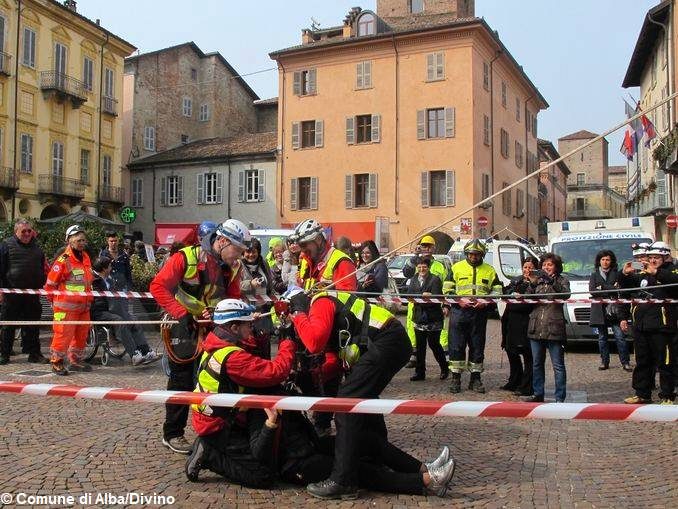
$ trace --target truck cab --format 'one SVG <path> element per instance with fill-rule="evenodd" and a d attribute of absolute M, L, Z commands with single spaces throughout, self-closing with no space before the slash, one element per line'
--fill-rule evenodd
<path fill-rule="evenodd" d="M 589 279 L 594 269 L 595 258 L 598 252 L 604 249 L 614 251 L 620 268 L 624 262 L 632 260 L 631 244 L 645 242 L 654 242 L 654 217 L 631 217 L 611 219 L 555 222 L 547 224 L 549 251 L 560 256 L 563 262 L 563 274 L 570 282 L 570 287 L 573 294 L 572 298 L 584 299 L 592 297 L 589 293 Z M 568 339 L 584 341 L 598 339 L 589 325 L 590 317 L 590 304 L 580 303 L 566 303 L 565 308 Z"/>

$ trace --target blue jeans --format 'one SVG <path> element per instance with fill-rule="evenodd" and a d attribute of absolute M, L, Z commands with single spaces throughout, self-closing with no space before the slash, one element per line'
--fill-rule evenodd
<path fill-rule="evenodd" d="M 533 387 L 534 395 L 543 397 L 544 393 L 545 375 L 545 357 L 546 349 L 548 349 L 554 373 L 555 385 L 555 398 L 557 402 L 563 402 L 566 397 L 566 371 L 564 357 L 564 343 L 560 341 L 544 340 L 537 340 L 531 339 L 530 341 L 533 359 Z"/>
<path fill-rule="evenodd" d="M 623 333 L 619 325 L 611 325 L 617 348 L 620 361 L 622 365 L 629 364 L 630 362 L 630 358 L 629 349 Z M 609 347 L 608 343 L 609 335 L 607 327 L 603 326 L 604 327 L 597 327 L 596 329 L 598 336 L 598 343 L 602 364 L 608 367 L 610 360 Z"/>

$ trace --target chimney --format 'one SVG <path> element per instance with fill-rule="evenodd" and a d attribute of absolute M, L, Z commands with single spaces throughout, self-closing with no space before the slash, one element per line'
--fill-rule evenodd
<path fill-rule="evenodd" d="M 77 12 L 77 5 L 75 0 L 64 0 L 64 6 L 68 9 L 74 12 Z"/>

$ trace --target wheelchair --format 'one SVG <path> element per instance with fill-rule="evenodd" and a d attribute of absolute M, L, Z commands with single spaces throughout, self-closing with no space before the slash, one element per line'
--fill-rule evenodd
<path fill-rule="evenodd" d="M 95 325 L 90 328 L 86 343 L 84 360 L 89 363 L 94 359 L 100 347 L 102 351 L 101 358 L 101 364 L 107 367 L 112 359 L 120 360 L 127 354 L 123 344 L 114 338 L 111 327 L 100 325 Z"/>

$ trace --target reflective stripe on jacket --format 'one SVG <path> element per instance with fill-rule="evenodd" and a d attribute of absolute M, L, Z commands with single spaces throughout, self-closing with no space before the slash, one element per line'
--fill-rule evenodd
<path fill-rule="evenodd" d="M 89 256 L 86 252 L 82 251 L 82 261 L 78 260 L 69 245 L 63 254 L 59 256 L 50 269 L 45 286 L 45 290 L 90 291 L 92 288 L 93 275 Z M 61 311 L 84 311 L 88 310 L 93 299 L 92 296 L 55 295 L 52 302 L 55 313 Z"/>
<path fill-rule="evenodd" d="M 452 268 L 452 282 L 443 286 L 447 293 L 453 293 L 457 295 L 497 295 L 502 293 L 502 286 L 497 277 L 495 269 L 490 265 L 484 262 L 477 266 L 470 265 L 467 260 L 463 260 L 454 264 Z"/>
<path fill-rule="evenodd" d="M 234 352 L 244 350 L 237 346 L 228 346 L 209 352 L 203 352 L 197 374 L 197 383 L 194 392 L 204 392 L 216 394 L 221 393 L 244 393 L 244 388 L 234 383 L 222 369 L 228 356 Z M 195 411 L 207 416 L 222 416 L 228 413 L 230 409 L 218 407 L 213 408 L 208 405 L 202 404 L 192 404 L 191 408 Z"/>
<path fill-rule="evenodd" d="M 314 271 L 316 273 L 311 275 L 309 261 L 304 257 L 300 258 L 299 271 L 299 278 L 302 285 L 305 290 L 309 290 L 318 282 L 326 284 L 332 284 L 335 268 L 339 262 L 345 259 L 352 261 L 350 257 L 343 252 L 335 248 L 330 248 L 324 260 L 318 264 Z"/>

